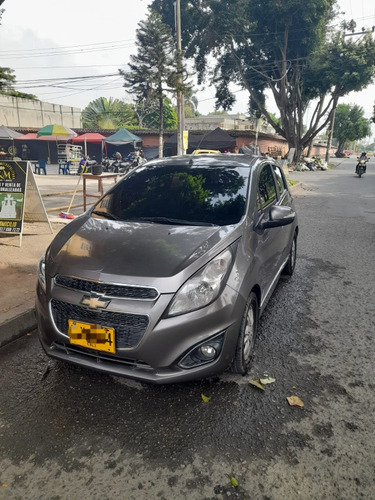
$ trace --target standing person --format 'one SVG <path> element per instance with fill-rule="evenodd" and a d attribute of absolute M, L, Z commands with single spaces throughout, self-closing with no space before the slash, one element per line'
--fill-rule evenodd
<path fill-rule="evenodd" d="M 22 152 L 21 153 L 22 160 L 28 160 L 29 158 L 29 149 L 27 145 L 26 144 L 22 144 L 21 149 Z"/>

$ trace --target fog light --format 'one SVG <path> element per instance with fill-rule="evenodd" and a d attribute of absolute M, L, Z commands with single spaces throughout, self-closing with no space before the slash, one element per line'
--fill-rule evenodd
<path fill-rule="evenodd" d="M 200 347 L 200 351 L 202 355 L 208 359 L 213 359 L 216 355 L 216 350 L 213 346 L 209 345 L 203 345 Z"/>
<path fill-rule="evenodd" d="M 221 352 L 223 343 L 224 342 L 225 332 L 221 332 L 215 336 L 205 341 L 205 342 L 195 346 L 186 354 L 184 356 L 178 364 L 182 368 L 187 369 L 196 367 L 200 365 L 206 364 L 211 362 L 218 358 Z"/>

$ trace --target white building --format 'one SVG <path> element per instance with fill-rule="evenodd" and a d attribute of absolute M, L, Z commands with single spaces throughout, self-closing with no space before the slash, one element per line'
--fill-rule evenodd
<path fill-rule="evenodd" d="M 193 118 L 185 118 L 184 123 L 184 128 L 187 130 L 213 130 L 218 127 L 224 130 L 251 130 L 256 131 L 257 125 L 257 120 L 248 118 L 243 114 L 240 113 L 236 114 L 215 114 Z M 258 119 L 258 132 L 269 133 L 275 133 L 274 129 L 267 122 L 262 119 Z"/>

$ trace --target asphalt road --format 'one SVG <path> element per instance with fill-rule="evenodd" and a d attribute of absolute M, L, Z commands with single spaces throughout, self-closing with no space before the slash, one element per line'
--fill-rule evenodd
<path fill-rule="evenodd" d="M 304 184 L 294 194 L 300 222 L 297 268 L 293 278 L 280 282 L 261 320 L 254 367 L 246 378 L 226 374 L 212 380 L 173 386 L 151 386 L 48 361 L 41 350 L 35 332 L 0 349 L 0 499 L 11 499 L 199 499 L 288 499 L 371 499 L 375 497 L 374 412 L 375 367 L 373 362 L 375 349 L 374 332 L 375 277 L 374 254 L 375 232 L 375 159 L 368 164 L 368 173 L 361 179 L 354 175 L 354 160 L 347 159 L 327 172 L 296 172 L 291 176 Z M 262 392 L 247 382 L 267 375 L 277 379 Z M 296 395 L 304 402 L 304 408 L 289 406 L 286 397 Z M 203 402 L 202 394 L 211 399 Z"/>

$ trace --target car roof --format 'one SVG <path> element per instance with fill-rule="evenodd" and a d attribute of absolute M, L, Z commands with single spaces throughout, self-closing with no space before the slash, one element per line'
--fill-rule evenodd
<path fill-rule="evenodd" d="M 151 166 L 162 165 L 166 166 L 171 165 L 189 166 L 192 167 L 196 166 L 219 167 L 230 167 L 228 168 L 243 167 L 251 168 L 262 158 L 258 156 L 245 154 L 219 154 L 208 154 L 172 156 L 153 160 L 143 165 L 144 167 Z"/>

